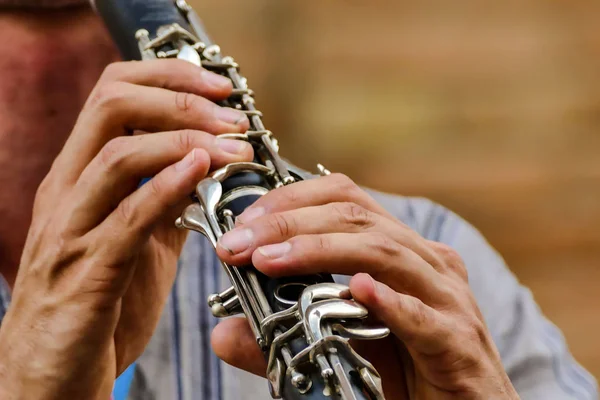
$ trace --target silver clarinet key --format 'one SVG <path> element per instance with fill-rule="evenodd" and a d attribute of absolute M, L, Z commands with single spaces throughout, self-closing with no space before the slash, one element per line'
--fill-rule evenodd
<path fill-rule="evenodd" d="M 321 274 L 300 277 L 272 278 L 264 275 L 251 265 L 234 266 L 220 261 L 232 286 L 208 297 L 207 303 L 215 317 L 226 317 L 241 313 L 245 315 L 258 345 L 265 355 L 268 365 L 266 373 L 272 397 L 290 400 L 384 400 L 381 378 L 373 366 L 352 349 L 349 340 L 371 340 L 383 338 L 389 334 L 389 328 L 378 326 L 371 326 L 366 323 L 368 312 L 366 308 L 353 300 L 347 286 L 334 283 L 331 275 Z M 289 166 L 279 155 L 279 145 L 272 132 L 264 126 L 260 110 L 256 108 L 253 91 L 248 88 L 247 79 L 240 74 L 240 67 L 233 58 L 222 56 L 220 47 L 211 40 L 198 16 L 185 0 L 156 0 L 151 3 L 152 18 L 140 18 L 132 33 L 141 59 L 174 58 L 187 61 L 230 79 L 233 87 L 230 98 L 218 102 L 221 106 L 233 108 L 245 113 L 250 123 L 250 129 L 243 133 L 225 133 L 220 137 L 232 140 L 242 140 L 252 145 L 255 160 L 225 165 L 197 184 L 192 203 L 175 222 L 178 228 L 200 232 L 216 247 L 221 237 L 236 226 L 236 217 L 260 197 L 279 187 L 301 181 L 306 174 Z M 130 1 L 138 11 L 147 7 L 146 2 Z M 324 176 L 332 173 L 319 163 L 319 175 Z M 122 34 L 130 29 L 117 29 L 113 33 Z M 128 37 L 123 43 L 129 47 L 132 38 Z M 164 23 L 158 23 L 154 18 L 165 18 Z"/>

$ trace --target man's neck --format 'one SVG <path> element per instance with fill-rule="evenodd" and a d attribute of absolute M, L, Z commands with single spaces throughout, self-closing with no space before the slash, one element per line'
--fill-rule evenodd
<path fill-rule="evenodd" d="M 4 40 L 3 54 L 0 58 L 0 151 L 0 254 L 0 272 L 12 287 L 17 272 L 20 257 L 31 220 L 31 211 L 36 190 L 65 141 L 87 96 L 106 65 L 117 58 L 117 54 L 100 22 L 89 9 L 83 8 L 40 13 L 0 12 L 0 27 Z"/>

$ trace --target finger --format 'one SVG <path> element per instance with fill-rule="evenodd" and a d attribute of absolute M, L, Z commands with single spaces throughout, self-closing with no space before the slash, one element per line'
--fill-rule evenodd
<path fill-rule="evenodd" d="M 353 298 L 368 308 L 370 312 L 380 320 L 403 342 L 410 348 L 412 347 L 420 353 L 427 355 L 434 355 L 447 350 L 450 337 L 452 336 L 452 330 L 444 315 L 425 304 L 418 298 L 397 292 L 385 284 L 376 281 L 367 274 L 362 273 L 354 276 L 350 282 L 350 288 Z"/>
<path fill-rule="evenodd" d="M 143 86 L 122 82 L 113 82 L 100 87 L 90 100 L 87 107 L 82 112 L 80 120 L 86 129 L 98 125 L 120 130 L 122 134 L 135 130 L 150 132 L 184 129 L 194 129 L 206 131 L 215 134 L 221 133 L 240 132 L 248 128 L 248 119 L 243 112 L 235 109 L 219 106 L 210 100 L 193 93 L 172 91 L 160 88 Z"/>
<path fill-rule="evenodd" d="M 428 246 L 426 241 L 413 231 L 398 222 L 382 216 L 354 203 L 347 203 L 331 203 L 320 206 L 305 207 L 288 211 L 267 214 L 245 223 L 222 236 L 218 243 L 217 252 L 222 260 L 233 265 L 244 265 L 248 264 L 254 251 L 259 247 L 270 244 L 279 243 L 295 236 L 312 234 L 378 232 L 419 254 L 423 259 L 435 267 L 440 266 L 443 260 Z"/>
<path fill-rule="evenodd" d="M 266 214 L 285 211 L 304 207 L 321 205 L 336 202 L 349 202 L 357 204 L 370 211 L 389 218 L 395 219 L 369 195 L 346 176 L 341 174 L 333 174 L 328 176 L 302 181 L 276 189 L 264 195 L 237 217 L 237 222 L 242 224 L 247 223 L 253 219 Z"/>
<path fill-rule="evenodd" d="M 211 168 L 218 168 L 228 163 L 252 160 L 253 152 L 251 145 L 244 141 L 221 139 L 207 133 L 198 131 L 185 130 L 181 131 L 148 134 L 132 137 L 119 137 L 109 142 L 83 171 L 72 192 L 70 206 L 73 210 L 72 228 L 76 230 L 85 230 L 90 229 L 102 220 L 118 205 L 121 200 L 135 189 L 142 178 L 153 176 L 168 166 L 180 160 L 193 149 L 198 148 L 206 150 L 210 158 Z"/>
<path fill-rule="evenodd" d="M 233 87 L 230 79 L 183 60 L 177 59 L 158 59 L 154 60 L 115 62 L 107 67 L 98 81 L 102 84 L 112 82 L 125 82 L 138 85 L 162 88 L 178 92 L 192 93 L 213 100 L 221 100 L 227 98 L 231 93 Z M 90 99 L 94 98 L 93 94 Z"/>
<path fill-rule="evenodd" d="M 166 168 L 129 196 L 122 200 L 114 211 L 99 225 L 88 234 L 92 245 L 89 251 L 97 258 L 97 265 L 114 265 L 118 266 L 131 255 L 137 254 L 137 248 L 146 243 L 153 229 L 173 207 L 177 207 L 193 190 L 198 181 L 202 179 L 208 172 L 210 161 L 208 153 L 201 149 L 194 149 L 179 162 Z M 118 268 L 113 268 L 115 276 L 100 278 L 112 282 L 118 281 L 123 283 L 118 287 L 124 289 L 128 286 L 132 271 L 122 271 Z M 98 274 L 106 274 L 106 271 L 99 271 Z M 113 289 L 113 293 L 119 293 L 117 289 Z"/>
<path fill-rule="evenodd" d="M 256 339 L 250 328 L 249 324 L 245 318 L 230 318 L 220 322 L 213 330 L 211 337 L 211 342 L 213 350 L 218 357 L 227 363 L 233 366 L 247 371 L 259 376 L 264 377 L 267 369 L 267 364 L 264 357 L 257 344 Z"/>
<path fill-rule="evenodd" d="M 213 134 L 247 131 L 249 124 L 247 117 L 240 111 L 220 106 L 202 97 L 190 93 L 176 92 L 158 88 L 141 86 L 120 82 L 108 84 L 96 93 L 96 97 L 82 112 L 75 128 L 58 158 L 56 167 L 60 168 L 63 179 L 75 181 L 81 172 L 107 142 L 116 137 L 125 135 L 129 132 L 135 130 L 154 132 L 188 129 L 200 130 Z"/>
<path fill-rule="evenodd" d="M 411 250 L 391 240 L 386 236 L 379 233 L 334 233 L 296 236 L 289 240 L 281 243 L 260 247 L 252 254 L 252 264 L 259 270 L 269 276 L 288 276 L 324 273 L 348 275 L 364 272 L 402 292 L 418 296 L 425 301 L 436 302 L 447 298 L 447 293 L 444 292 L 441 277 L 428 263 Z"/>

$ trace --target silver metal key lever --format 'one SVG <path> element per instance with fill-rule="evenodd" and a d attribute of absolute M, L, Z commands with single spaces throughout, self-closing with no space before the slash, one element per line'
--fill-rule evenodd
<path fill-rule="evenodd" d="M 239 298 L 235 292 L 233 286 L 220 293 L 208 296 L 208 304 L 213 315 L 218 318 L 230 316 L 243 313 Z"/>

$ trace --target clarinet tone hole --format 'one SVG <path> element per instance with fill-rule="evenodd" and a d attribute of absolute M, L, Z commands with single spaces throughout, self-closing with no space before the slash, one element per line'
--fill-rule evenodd
<path fill-rule="evenodd" d="M 302 293 L 309 285 L 302 283 L 287 283 L 277 287 L 274 294 L 275 299 L 283 305 L 292 306 L 296 304 Z"/>

